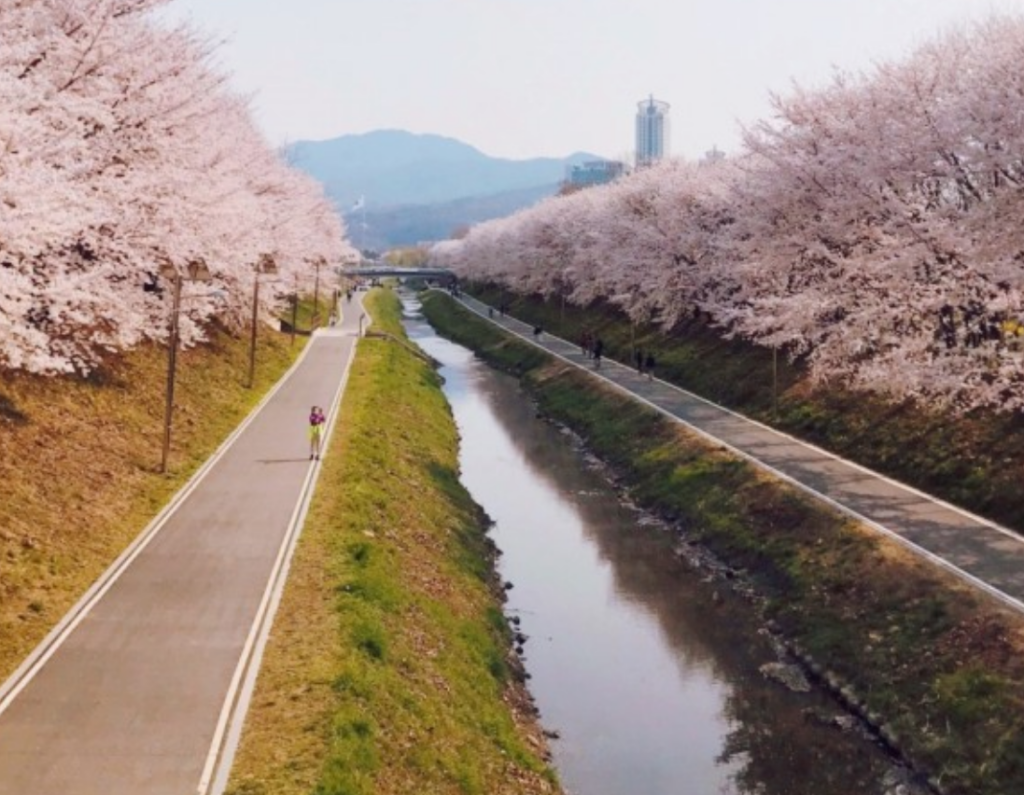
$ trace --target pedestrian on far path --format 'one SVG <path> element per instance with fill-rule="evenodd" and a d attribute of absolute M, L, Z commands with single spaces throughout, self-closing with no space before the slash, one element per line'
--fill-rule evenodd
<path fill-rule="evenodd" d="M 595 361 L 595 368 L 600 368 L 604 344 L 600 338 L 596 338 L 593 345 L 593 357 Z"/>
<path fill-rule="evenodd" d="M 648 380 L 653 380 L 654 372 L 656 365 L 656 359 L 652 352 L 647 352 L 644 362 L 644 369 L 647 374 Z"/>
<path fill-rule="evenodd" d="M 642 349 L 638 347 L 635 349 L 634 358 L 636 369 L 639 375 L 644 373 L 644 355 Z"/>
<path fill-rule="evenodd" d="M 321 454 L 323 429 L 325 422 L 325 416 L 322 409 L 318 406 L 313 405 L 311 409 L 309 419 L 310 460 L 319 460 Z"/>

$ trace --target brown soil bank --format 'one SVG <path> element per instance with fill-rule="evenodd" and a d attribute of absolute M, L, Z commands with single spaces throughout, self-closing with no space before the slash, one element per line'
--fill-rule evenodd
<path fill-rule="evenodd" d="M 884 733 L 940 791 L 958 795 L 1002 795 L 1024 790 L 1024 621 L 889 542 L 700 439 L 658 413 L 479 320 L 436 292 L 426 297 L 423 309 L 440 332 L 473 349 L 494 365 L 519 374 L 543 412 L 569 425 L 586 439 L 594 451 L 612 465 L 640 503 L 678 522 L 687 540 L 701 544 L 754 583 L 772 626 L 819 667 L 854 706 L 884 727 Z M 612 322 L 599 333 L 614 341 Z M 544 326 L 540 316 L 527 319 Z M 703 366 L 715 369 L 709 357 Z"/>
<path fill-rule="evenodd" d="M 287 338 L 266 332 L 259 341 L 255 389 L 245 390 L 248 362 L 248 341 L 218 333 L 207 346 L 179 354 L 169 473 L 160 474 L 167 361 L 167 350 L 151 346 L 122 356 L 91 378 L 42 378 L 7 372 L 0 374 L 0 652 L 0 681 L 4 680 L 79 597 L 239 423 L 292 362 L 301 347 L 290 348 Z"/>

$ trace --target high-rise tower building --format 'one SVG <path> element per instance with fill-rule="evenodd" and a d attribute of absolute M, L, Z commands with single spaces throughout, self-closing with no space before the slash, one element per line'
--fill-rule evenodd
<path fill-rule="evenodd" d="M 639 103 L 636 118 L 636 167 L 640 168 L 649 165 L 669 155 L 669 103 L 655 100 L 653 95 Z"/>

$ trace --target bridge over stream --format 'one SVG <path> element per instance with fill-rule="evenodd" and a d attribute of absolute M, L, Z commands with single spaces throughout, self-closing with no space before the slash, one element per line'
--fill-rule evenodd
<path fill-rule="evenodd" d="M 444 280 L 453 280 L 457 278 L 449 269 L 432 267 L 405 267 L 383 266 L 360 266 L 358 267 L 344 267 L 340 269 L 340 275 L 355 278 L 396 278 L 400 279 L 415 278 L 420 278 Z"/>

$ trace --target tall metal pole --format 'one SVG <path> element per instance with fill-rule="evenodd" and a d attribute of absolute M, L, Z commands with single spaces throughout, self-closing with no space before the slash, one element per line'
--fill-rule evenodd
<path fill-rule="evenodd" d="M 166 473 L 169 453 L 173 407 L 176 364 L 179 330 L 179 315 L 183 277 L 179 274 L 174 277 L 172 309 L 170 323 L 170 335 L 168 349 L 168 372 L 166 392 L 163 442 L 160 473 Z"/>
<path fill-rule="evenodd" d="M 249 363 L 247 388 L 251 389 L 254 384 L 255 356 L 256 352 L 258 308 L 259 278 L 259 273 L 254 273 L 254 288 L 253 297 Z"/>
<path fill-rule="evenodd" d="M 296 335 L 297 318 L 298 308 L 298 293 L 296 292 L 292 294 L 292 309 L 291 338 L 290 345 L 294 346 Z"/>
<path fill-rule="evenodd" d="M 314 328 L 319 325 L 319 307 L 318 302 L 319 280 L 319 272 L 321 265 L 319 258 L 316 262 L 314 298 L 314 306 L 313 321 L 311 325 Z"/>
<path fill-rule="evenodd" d="M 778 377 L 777 354 L 777 345 L 773 347 L 773 358 L 772 362 L 773 374 L 773 419 L 777 420 L 778 416 Z"/>

